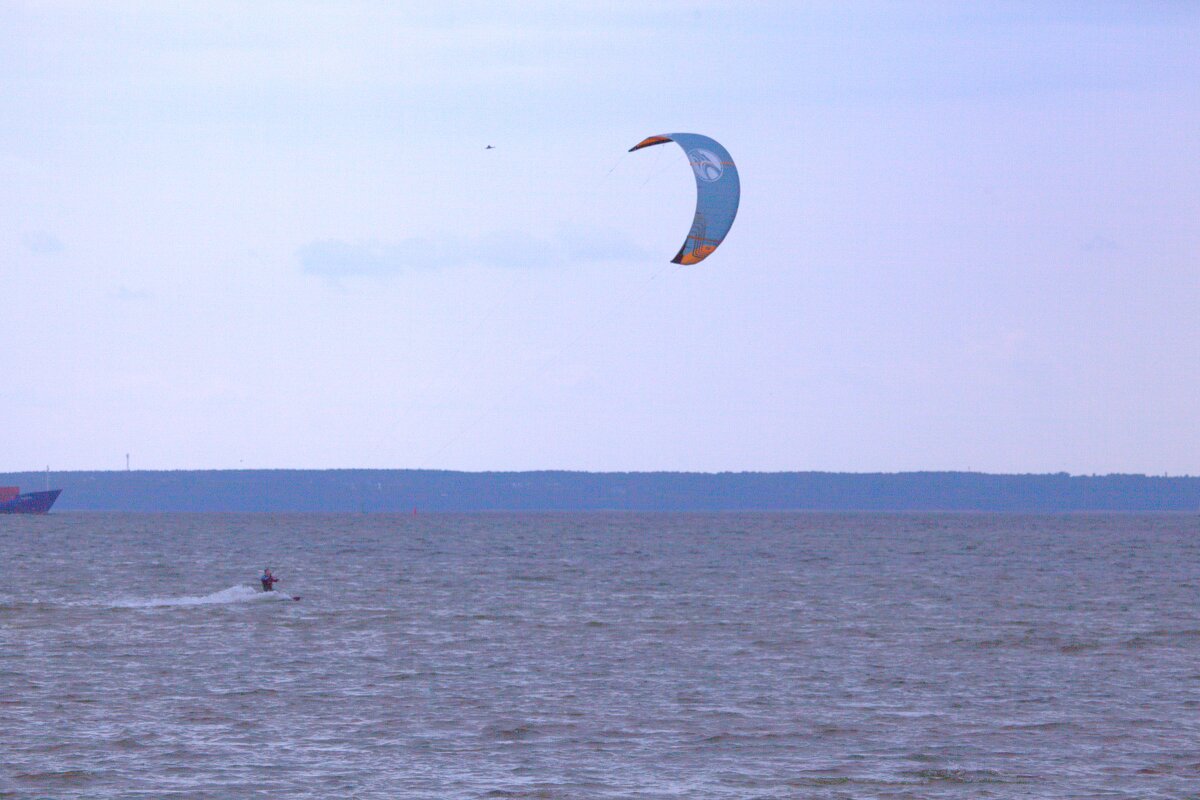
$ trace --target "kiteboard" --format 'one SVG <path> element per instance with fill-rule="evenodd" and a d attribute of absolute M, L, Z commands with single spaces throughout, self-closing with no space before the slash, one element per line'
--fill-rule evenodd
<path fill-rule="evenodd" d="M 269 592 L 260 592 L 260 594 L 270 594 L 278 596 L 281 598 L 294 601 L 301 601 L 301 596 L 294 596 L 278 590 L 272 590 Z"/>

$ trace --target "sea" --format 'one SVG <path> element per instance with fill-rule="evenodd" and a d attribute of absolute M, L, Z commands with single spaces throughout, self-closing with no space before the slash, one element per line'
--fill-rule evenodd
<path fill-rule="evenodd" d="M 56 514 L 0 517 L 0 798 L 1200 798 L 1200 515 L 502 513 L 394 515 Z M 256 577 L 265 566 L 282 579 L 275 594 L 260 592 Z"/>

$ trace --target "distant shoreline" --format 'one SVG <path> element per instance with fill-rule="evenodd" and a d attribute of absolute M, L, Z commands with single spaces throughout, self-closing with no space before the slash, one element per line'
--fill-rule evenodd
<path fill-rule="evenodd" d="M 998 512 L 1149 511 L 1200 512 L 1200 477 L 1185 476 L 1030 474 L 1019 475 L 960 472 L 845 473 L 819 472 L 588 472 L 566 471 L 473 472 L 434 470 L 335 469 L 331 470 L 204 470 L 21 472 L 0 473 L 0 484 L 39 489 L 48 481 L 64 491 L 53 511 L 210 512 L 310 512 L 569 511 L 969 511 Z"/>

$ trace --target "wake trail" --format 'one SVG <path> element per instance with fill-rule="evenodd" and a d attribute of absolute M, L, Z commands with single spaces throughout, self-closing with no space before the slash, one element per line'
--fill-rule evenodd
<path fill-rule="evenodd" d="M 202 596 L 165 597 L 147 598 L 122 598 L 106 602 L 100 601 L 88 603 L 88 605 L 130 609 L 202 606 L 265 602 L 290 601 L 294 598 L 289 594 L 278 591 L 270 592 L 262 592 L 245 585 L 235 585 L 214 593 Z"/>

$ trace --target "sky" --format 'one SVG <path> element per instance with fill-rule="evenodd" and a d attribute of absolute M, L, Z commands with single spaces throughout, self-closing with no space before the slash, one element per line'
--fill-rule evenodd
<path fill-rule="evenodd" d="M 1189 2 L 524 2 L 329 2 L 79 3 L 0 2 L 0 338 L 6 351 L 0 386 L 0 471 L 107 469 L 133 469 L 370 468 L 772 471 L 783 470 L 1200 474 L 1200 5 Z M 691 223 L 696 188 L 683 151 L 672 145 L 626 153 L 646 135 L 702 132 L 730 150 L 743 182 L 740 213 L 721 249 L 698 266 L 670 264 Z"/>

